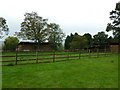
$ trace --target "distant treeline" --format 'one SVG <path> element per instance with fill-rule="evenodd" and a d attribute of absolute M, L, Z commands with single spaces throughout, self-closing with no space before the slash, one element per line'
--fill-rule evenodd
<path fill-rule="evenodd" d="M 102 45 L 109 45 L 113 43 L 118 43 L 118 37 L 114 36 L 115 37 L 109 36 L 108 37 L 108 33 L 107 35 L 104 31 L 100 31 L 102 32 L 99 32 L 96 34 L 92 36 L 90 33 L 85 33 L 83 36 L 78 34 L 79 33 L 72 34 L 72 33 L 66 37 L 65 42 L 65 46 L 64 44 L 65 48 L 66 49 L 80 49 L 93 47 L 97 45 L 101 46 Z"/>

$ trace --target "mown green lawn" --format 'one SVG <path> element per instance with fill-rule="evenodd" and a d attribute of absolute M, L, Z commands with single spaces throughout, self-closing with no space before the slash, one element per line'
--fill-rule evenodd
<path fill-rule="evenodd" d="M 3 88 L 118 88 L 118 56 L 116 55 L 111 55 L 111 56 L 96 58 L 91 58 L 79 59 L 71 61 L 67 61 L 51 63 L 32 64 L 27 65 L 9 66 L 3 66 L 2 69 L 2 84 Z"/>

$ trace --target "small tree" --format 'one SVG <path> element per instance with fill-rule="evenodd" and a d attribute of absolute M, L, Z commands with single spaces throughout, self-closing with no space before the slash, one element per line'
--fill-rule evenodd
<path fill-rule="evenodd" d="M 10 37 L 10 36 L 6 38 L 4 42 L 3 50 L 12 50 L 12 51 L 16 50 L 17 46 L 19 42 L 18 38 L 16 37 Z"/>
<path fill-rule="evenodd" d="M 6 33 L 6 35 L 8 35 L 9 29 L 7 24 L 6 26 L 6 20 L 4 18 L 0 17 L 0 38 L 3 38 Z M 4 33 L 5 31 L 5 34 Z"/>
<path fill-rule="evenodd" d="M 86 47 L 87 45 L 87 41 L 85 37 L 78 35 L 74 35 L 71 43 L 70 44 L 70 48 L 73 49 L 82 49 Z"/>

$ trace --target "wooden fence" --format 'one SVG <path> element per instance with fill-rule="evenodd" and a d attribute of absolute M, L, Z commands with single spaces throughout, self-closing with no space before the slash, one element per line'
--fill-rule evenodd
<path fill-rule="evenodd" d="M 67 50 L 63 51 L 46 51 L 48 52 L 44 51 L 22 51 L 8 52 L 10 51 L 6 52 L 2 52 L 2 56 L 0 56 L 2 59 L 2 61 L 0 61 L 2 66 L 7 66 L 5 65 L 10 66 L 17 65 L 32 64 L 44 63 L 53 62 L 66 61 L 75 60 L 87 58 L 97 58 L 103 56 L 107 56 L 111 54 L 111 53 L 106 51 L 102 52 L 104 51 L 101 52 L 97 50 L 91 50 L 93 51 L 85 50 Z"/>

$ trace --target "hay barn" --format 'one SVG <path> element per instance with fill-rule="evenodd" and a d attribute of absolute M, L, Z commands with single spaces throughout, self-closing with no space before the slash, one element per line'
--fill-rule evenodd
<path fill-rule="evenodd" d="M 112 52 L 116 53 L 120 52 L 120 44 L 118 43 L 111 43 L 109 47 L 111 51 Z"/>
<path fill-rule="evenodd" d="M 50 44 L 48 43 L 43 43 L 36 45 L 36 43 L 32 42 L 20 42 L 18 45 L 17 50 L 20 51 L 35 51 L 37 47 L 38 52 L 39 51 L 46 51 L 53 50 L 50 46 Z"/>

